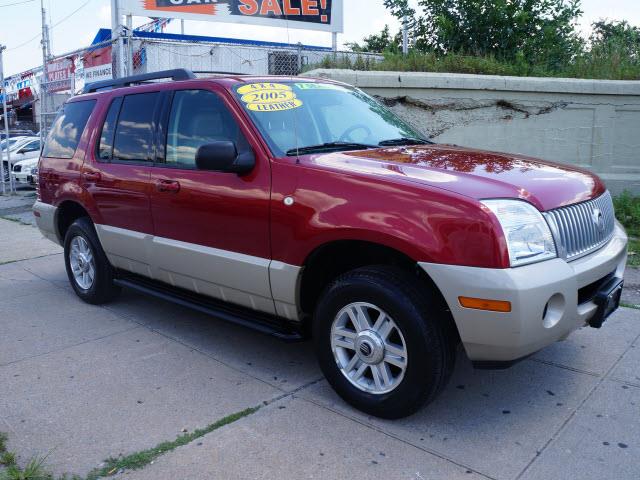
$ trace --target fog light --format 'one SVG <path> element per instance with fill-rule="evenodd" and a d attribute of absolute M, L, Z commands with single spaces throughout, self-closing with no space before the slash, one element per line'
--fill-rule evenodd
<path fill-rule="evenodd" d="M 557 325 L 562 318 L 564 313 L 565 307 L 565 297 L 561 294 L 556 294 L 552 296 L 547 304 L 543 313 L 543 326 L 548 329 L 552 328 Z"/>

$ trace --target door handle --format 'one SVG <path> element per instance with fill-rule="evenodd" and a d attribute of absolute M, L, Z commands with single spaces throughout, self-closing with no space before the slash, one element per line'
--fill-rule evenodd
<path fill-rule="evenodd" d="M 174 193 L 178 193 L 180 190 L 180 183 L 177 181 L 163 180 L 159 180 L 156 184 L 157 191 L 159 192 Z"/>
<path fill-rule="evenodd" d="M 101 176 L 100 172 L 85 171 L 83 174 L 84 179 L 90 182 L 97 182 L 101 180 Z"/>

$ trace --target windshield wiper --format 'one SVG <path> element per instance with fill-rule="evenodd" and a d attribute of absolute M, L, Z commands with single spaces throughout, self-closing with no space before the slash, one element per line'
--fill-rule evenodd
<path fill-rule="evenodd" d="M 403 137 L 399 138 L 386 140 L 379 142 L 379 146 L 391 146 L 412 145 L 422 145 L 433 144 L 433 142 L 424 139 L 409 137 Z"/>
<path fill-rule="evenodd" d="M 317 153 L 330 151 L 353 150 L 376 148 L 379 148 L 374 145 L 350 142 L 329 142 L 321 144 L 290 149 L 286 153 L 287 156 L 295 156 L 301 154 Z"/>

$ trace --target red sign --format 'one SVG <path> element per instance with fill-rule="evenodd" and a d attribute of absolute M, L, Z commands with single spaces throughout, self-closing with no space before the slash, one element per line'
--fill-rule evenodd
<path fill-rule="evenodd" d="M 47 66 L 47 83 L 46 88 L 48 92 L 56 92 L 68 90 L 71 90 L 72 86 L 72 78 L 74 71 L 74 64 L 72 60 L 65 58 L 66 59 L 60 59 L 50 63 Z"/>

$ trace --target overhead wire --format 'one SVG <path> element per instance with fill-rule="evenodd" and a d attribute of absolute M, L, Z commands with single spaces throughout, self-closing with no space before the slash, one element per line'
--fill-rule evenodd
<path fill-rule="evenodd" d="M 23 1 L 6 4 L 0 4 L 0 8 L 4 7 L 8 7 L 13 6 L 20 5 L 28 3 L 31 3 L 36 0 L 27 0 Z"/>
<path fill-rule="evenodd" d="M 92 0 L 86 0 L 82 5 L 72 12 L 54 24 L 50 26 L 50 31 L 64 22 L 80 11 L 82 9 L 88 5 Z M 41 32 L 35 36 L 16 46 L 7 49 L 7 51 L 12 51 L 23 47 L 36 40 L 42 36 Z M 8 5 L 2 5 L 5 6 L 10 6 Z"/>

